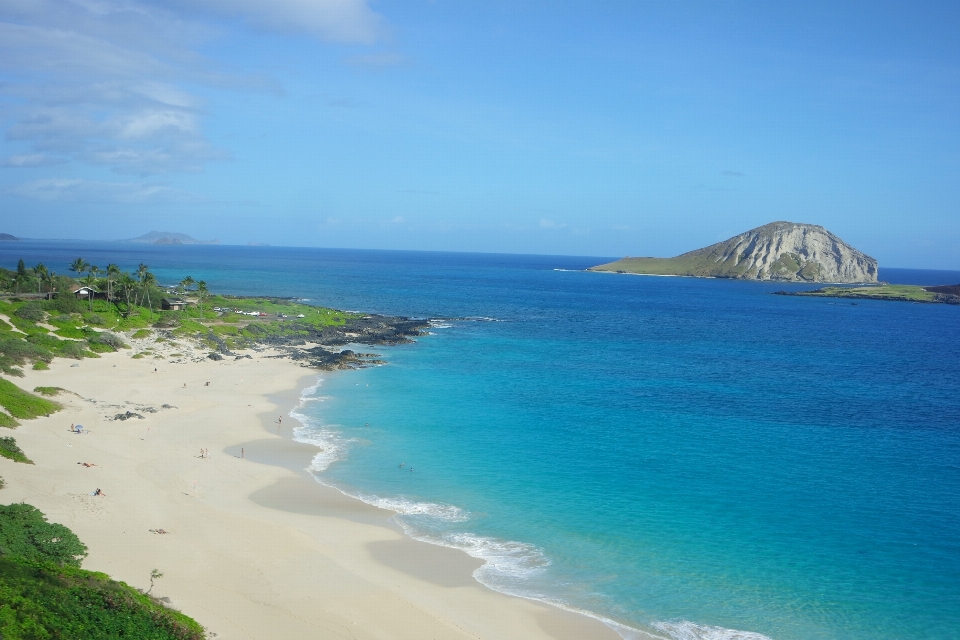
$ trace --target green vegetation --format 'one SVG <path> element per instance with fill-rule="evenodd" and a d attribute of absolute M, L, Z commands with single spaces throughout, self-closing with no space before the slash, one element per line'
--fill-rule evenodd
<path fill-rule="evenodd" d="M 60 387 L 39 386 L 34 388 L 34 392 L 39 393 L 45 396 L 55 396 L 64 391 L 64 389 Z"/>
<path fill-rule="evenodd" d="M 147 266 L 142 264 L 132 273 L 124 272 L 114 265 L 101 269 L 79 257 L 66 267 L 76 278 L 60 276 L 40 265 L 35 269 L 0 270 L 0 289 L 17 296 L 0 300 L 0 310 L 10 321 L 0 320 L 0 372 L 22 377 L 22 368 L 28 364 L 41 371 L 56 357 L 75 359 L 94 358 L 101 354 L 129 347 L 117 333 L 130 331 L 135 340 L 155 336 L 153 329 L 167 330 L 175 338 L 201 341 L 211 348 L 245 349 L 257 343 L 279 338 L 301 338 L 328 327 L 341 326 L 357 315 L 271 297 L 241 298 L 210 294 L 205 282 L 187 276 L 178 285 L 177 294 L 185 297 L 188 304 L 184 310 L 164 311 L 161 307 L 162 299 L 171 295 L 162 290 Z M 89 290 L 85 299 L 78 299 L 73 293 L 80 283 Z M 48 292 L 58 294 L 55 299 L 45 299 Z M 139 359 L 148 355 L 142 352 L 132 356 Z M 246 315 L 237 312 L 255 312 L 259 315 Z M 166 339 L 157 335 L 157 343 Z"/>
<path fill-rule="evenodd" d="M 812 291 L 798 292 L 792 295 L 820 297 L 889 300 L 931 303 L 937 301 L 935 293 L 928 291 L 923 287 L 910 285 L 886 285 L 855 287 L 826 287 Z"/>
<path fill-rule="evenodd" d="M 45 639 L 68 638 L 101 639 L 132 638 L 148 640 L 202 640 L 205 636 L 202 627 L 185 615 L 165 608 L 160 602 L 124 583 L 111 580 L 107 575 L 79 568 L 87 547 L 64 525 L 47 522 L 43 514 L 28 504 L 0 505 L 0 637 L 12 639 Z M 155 570 L 151 574 L 151 582 L 162 573 Z"/>
<path fill-rule="evenodd" d="M 32 505 L 20 504 L 0 505 L 0 556 L 13 556 L 32 562 L 50 563 L 59 566 L 67 566 L 80 567 L 81 561 L 87 554 L 87 548 L 68 528 L 60 524 L 46 522 L 46 517 Z"/>
<path fill-rule="evenodd" d="M 49 367 L 45 362 L 41 361 L 37 361 L 32 367 L 32 369 L 37 370 L 49 370 Z"/>
<path fill-rule="evenodd" d="M 31 394 L 21 389 L 8 380 L 0 379 L 0 403 L 12 417 L 23 419 L 31 419 L 59 411 L 62 407 L 57 403 Z"/>
<path fill-rule="evenodd" d="M 0 437 L 0 456 L 19 462 L 29 464 L 33 464 L 33 463 L 18 446 L 13 437 Z"/>
<path fill-rule="evenodd" d="M 0 427 L 11 428 L 15 428 L 20 424 L 15 418 L 4 412 L 0 412 Z"/>

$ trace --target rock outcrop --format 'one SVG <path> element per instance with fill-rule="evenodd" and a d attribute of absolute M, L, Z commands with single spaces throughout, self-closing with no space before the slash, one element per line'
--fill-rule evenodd
<path fill-rule="evenodd" d="M 877 283 L 878 265 L 876 260 L 852 247 L 821 226 L 786 222 L 774 222 L 738 235 L 728 240 L 672 258 L 627 258 L 595 267 L 590 270 L 655 275 L 672 275 L 803 282 L 842 283 Z"/>

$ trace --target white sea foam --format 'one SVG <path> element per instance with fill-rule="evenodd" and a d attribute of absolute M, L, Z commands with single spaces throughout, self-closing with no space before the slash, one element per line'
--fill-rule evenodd
<path fill-rule="evenodd" d="M 536 590 L 532 579 L 541 574 L 550 566 L 551 562 L 542 549 L 532 544 L 495 538 L 467 532 L 443 532 L 444 525 L 469 521 L 470 513 L 453 505 L 407 499 L 401 496 L 393 498 L 348 491 L 326 481 L 320 474 L 342 457 L 350 443 L 339 431 L 300 411 L 308 403 L 325 401 L 329 397 L 316 395 L 324 380 L 318 377 L 317 383 L 303 390 L 300 404 L 288 414 L 301 424 L 293 430 L 294 440 L 319 447 L 308 469 L 318 482 L 368 504 L 394 512 L 394 519 L 410 537 L 427 543 L 458 549 L 484 562 L 472 575 L 476 580 L 491 589 L 510 595 L 539 601 L 598 620 L 613 630 L 625 640 L 772 640 L 763 634 L 702 625 L 687 621 L 654 622 L 651 626 L 666 636 L 633 628 L 596 613 L 573 606 Z M 463 318 L 476 321 L 498 321 L 492 318 Z"/>
<path fill-rule="evenodd" d="M 672 621 L 670 622 L 657 622 L 653 624 L 655 628 L 668 634 L 676 640 L 771 640 L 768 636 L 758 633 L 731 629 L 715 626 L 700 625 L 689 621 Z"/>

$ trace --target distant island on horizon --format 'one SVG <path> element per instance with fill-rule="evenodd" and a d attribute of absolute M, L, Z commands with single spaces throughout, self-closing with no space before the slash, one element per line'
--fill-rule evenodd
<path fill-rule="evenodd" d="M 854 248 L 821 226 L 816 225 L 778 221 L 747 231 L 727 240 L 671 258 L 639 257 L 628 257 L 606 264 L 592 267 L 588 270 L 634 274 L 685 276 L 818 283 L 842 283 L 853 284 L 878 283 L 878 261 Z"/>
<path fill-rule="evenodd" d="M 153 230 L 139 237 L 119 241 L 134 243 L 166 245 L 213 245 L 220 244 L 219 240 L 198 240 L 184 233 Z"/>

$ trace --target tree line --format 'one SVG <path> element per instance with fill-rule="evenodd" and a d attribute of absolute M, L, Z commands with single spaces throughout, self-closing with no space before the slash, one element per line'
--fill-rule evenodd
<path fill-rule="evenodd" d="M 14 273 L 5 269 L 0 275 L 4 289 L 15 294 L 26 293 L 54 293 L 58 295 L 71 294 L 76 282 L 86 289 L 88 304 L 91 309 L 94 297 L 103 298 L 116 305 L 123 303 L 128 313 L 133 307 L 159 308 L 164 292 L 156 277 L 146 264 L 140 263 L 136 270 L 125 271 L 112 262 L 105 269 L 92 264 L 79 256 L 67 267 L 74 277 L 59 275 L 41 262 L 29 269 L 21 258 Z M 196 295 L 202 315 L 203 301 L 210 295 L 204 280 L 196 281 L 188 275 L 176 285 L 176 292 L 182 295 L 189 292 Z"/>

